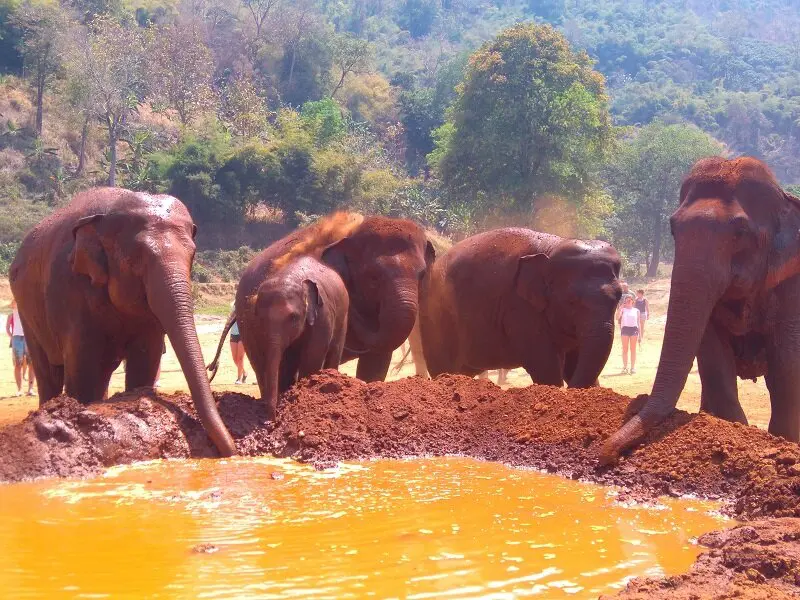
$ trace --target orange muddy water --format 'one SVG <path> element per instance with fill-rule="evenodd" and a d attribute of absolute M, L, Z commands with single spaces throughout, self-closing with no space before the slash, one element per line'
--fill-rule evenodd
<path fill-rule="evenodd" d="M 85 481 L 48 481 L 0 486 L 0 595 L 10 598 L 362 598 L 439 598 L 592 597 L 617 590 L 632 576 L 674 574 L 687 570 L 700 550 L 691 539 L 707 531 L 734 524 L 715 514 L 712 503 L 670 499 L 655 507 L 617 504 L 612 489 L 460 457 L 348 464 L 323 473 L 288 460 L 252 459 L 153 462 L 111 469 L 102 477 Z"/>

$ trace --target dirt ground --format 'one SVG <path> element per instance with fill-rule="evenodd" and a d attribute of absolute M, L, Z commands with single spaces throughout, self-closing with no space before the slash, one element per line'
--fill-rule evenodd
<path fill-rule="evenodd" d="M 633 397 L 639 394 L 650 392 L 658 364 L 663 336 L 669 290 L 669 280 L 660 280 L 646 286 L 653 317 L 646 328 L 646 338 L 638 353 L 636 375 L 620 375 L 622 365 L 620 339 L 617 335 L 612 353 L 600 379 L 600 384 L 622 394 Z M 4 358 L 0 349 L 0 425 L 19 421 L 38 406 L 38 399 L 25 396 L 17 399 L 9 347 Z M 740 401 L 751 424 L 763 428 L 767 427 L 770 415 L 769 396 L 763 377 L 756 382 L 739 380 Z M 258 396 L 255 378 L 248 364 L 248 379 L 245 385 L 234 385 L 236 373 L 226 341 L 217 375 L 211 387 L 215 391 L 230 390 Z M 201 346 L 208 363 L 213 356 L 226 318 L 218 315 L 197 314 L 196 320 Z M 167 341 L 167 352 L 162 363 L 161 392 L 189 391 L 172 348 Z M 689 412 L 697 412 L 700 401 L 700 380 L 696 368 L 690 374 L 678 407 Z M 403 351 L 397 350 L 394 356 L 393 364 L 387 379 L 391 381 L 412 375 L 416 372 L 411 364 L 404 366 L 398 373 L 394 370 L 401 358 Z M 515 369 L 509 373 L 506 387 L 526 387 L 532 382 L 523 369 Z M 0 286 L 0 314 L 4 326 L 10 300 L 7 282 L 1 281 Z M 122 391 L 124 384 L 124 374 L 121 367 L 112 378 L 110 389 L 112 393 Z M 340 371 L 349 375 L 355 375 L 355 361 L 342 365 Z M 233 286 L 220 284 L 218 294 L 233 294 Z M 228 297 L 217 300 L 217 306 L 224 306 Z M 491 374 L 492 380 L 496 382 L 496 374 Z"/>

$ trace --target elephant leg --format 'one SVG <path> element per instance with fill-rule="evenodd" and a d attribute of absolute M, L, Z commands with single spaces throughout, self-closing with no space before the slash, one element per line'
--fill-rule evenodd
<path fill-rule="evenodd" d="M 298 367 L 298 377 L 303 378 L 320 371 L 324 368 L 327 359 L 328 345 L 319 340 L 312 339 L 310 343 L 305 345 L 299 352 Z"/>
<path fill-rule="evenodd" d="M 765 379 L 770 394 L 771 416 L 768 429 L 770 433 L 795 442 L 800 441 L 800 370 L 797 365 L 800 360 L 800 319 L 790 322 L 780 322 L 772 339 L 767 345 L 767 356 L 768 370 Z"/>
<path fill-rule="evenodd" d="M 57 396 L 63 391 L 64 383 L 64 369 L 62 365 L 51 365 L 46 353 L 36 339 L 32 335 L 27 334 L 25 339 L 28 352 L 32 359 L 40 406 L 47 401 Z"/>
<path fill-rule="evenodd" d="M 701 381 L 701 403 L 700 410 L 729 421 L 747 424 L 747 419 L 739 403 L 736 376 L 736 364 L 732 346 L 727 335 L 719 330 L 713 323 L 709 323 L 704 332 L 697 355 L 698 369 Z"/>
<path fill-rule="evenodd" d="M 327 354 L 326 355 L 323 368 L 328 369 L 338 369 L 338 368 L 342 361 L 346 332 L 344 331 L 337 331 L 333 336 L 330 342 Z"/>
<path fill-rule="evenodd" d="M 384 381 L 388 372 L 392 357 L 392 351 L 380 353 L 376 352 L 372 352 L 361 356 L 358 361 L 356 377 L 366 382 Z"/>
<path fill-rule="evenodd" d="M 138 387 L 153 387 L 162 357 L 162 349 L 164 341 L 163 334 L 156 332 L 147 336 L 141 337 L 130 344 L 126 350 L 127 358 L 125 380 L 125 391 Z"/>
<path fill-rule="evenodd" d="M 565 358 L 563 354 L 557 350 L 550 339 L 544 335 L 538 335 L 536 341 L 527 339 L 520 354 L 524 358 L 522 365 L 529 375 L 534 383 L 560 387 L 564 384 L 563 367 Z"/>
<path fill-rule="evenodd" d="M 66 393 L 83 403 L 103 400 L 112 374 L 118 363 L 113 357 L 116 353 L 109 349 L 102 336 L 80 337 L 68 342 L 67 357 L 64 367 Z"/>
<path fill-rule="evenodd" d="M 567 352 L 564 357 L 563 379 L 569 382 L 572 377 L 577 366 L 578 360 L 579 349 L 576 348 Z"/>

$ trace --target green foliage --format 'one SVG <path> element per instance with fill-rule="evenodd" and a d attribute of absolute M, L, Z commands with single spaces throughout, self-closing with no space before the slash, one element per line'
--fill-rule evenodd
<path fill-rule="evenodd" d="M 0 242 L 0 275 L 4 276 L 8 276 L 10 266 L 19 248 L 20 244 L 19 242 Z"/>
<path fill-rule="evenodd" d="M 617 200 L 618 209 L 609 225 L 615 245 L 637 260 L 643 259 L 648 265 L 648 276 L 656 276 L 663 245 L 671 240 L 668 231 L 668 218 L 677 207 L 678 193 L 682 180 L 696 161 L 703 157 L 722 153 L 723 148 L 721 144 L 695 126 L 683 124 L 668 125 L 661 122 L 654 122 L 630 134 L 621 144 L 608 168 L 607 180 L 609 188 Z"/>
<path fill-rule="evenodd" d="M 244 246 L 236 250 L 213 250 L 197 251 L 192 271 L 192 280 L 199 283 L 224 282 L 237 282 L 248 263 L 255 256 L 256 251 L 248 247 Z"/>
<path fill-rule="evenodd" d="M 474 204 L 479 211 L 487 211 L 486 202 L 513 210 L 530 210 L 537 197 L 547 193 L 579 198 L 596 184 L 596 174 L 611 140 L 611 125 L 602 76 L 593 70 L 588 56 L 571 50 L 565 38 L 550 26 L 516 25 L 501 33 L 494 42 L 485 45 L 471 56 L 465 79 L 450 113 L 448 126 L 436 132 L 436 147 L 431 160 L 451 197 Z"/>
<path fill-rule="evenodd" d="M 317 101 L 310 101 L 303 104 L 300 114 L 312 134 L 317 145 L 323 146 L 340 137 L 345 133 L 346 128 L 341 109 L 337 102 L 331 98 L 327 98 Z"/>

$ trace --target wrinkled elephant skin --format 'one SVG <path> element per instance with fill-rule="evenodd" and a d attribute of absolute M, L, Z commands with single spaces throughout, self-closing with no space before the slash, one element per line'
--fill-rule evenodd
<path fill-rule="evenodd" d="M 232 438 L 220 418 L 213 400 L 194 324 L 190 274 L 195 251 L 194 237 L 197 230 L 185 206 L 175 197 L 131 192 L 120 188 L 95 188 L 76 195 L 69 204 L 50 215 L 27 234 L 10 269 L 11 290 L 17 302 L 38 385 L 40 405 L 63 391 L 84 403 L 102 400 L 112 374 L 122 360 L 127 360 L 125 390 L 153 385 L 161 358 L 164 333 L 169 337 L 185 375 L 201 421 L 223 457 L 236 453 Z"/>
<path fill-rule="evenodd" d="M 487 369 L 524 367 L 535 383 L 561 386 L 565 381 L 572 387 L 588 387 L 594 385 L 609 355 L 614 335 L 613 316 L 622 291 L 618 281 L 621 260 L 614 248 L 605 242 L 570 240 L 521 228 L 506 228 L 486 232 L 463 240 L 438 259 L 422 283 L 420 325 L 425 362 L 432 376 L 444 373 L 475 375 Z"/>
<path fill-rule="evenodd" d="M 600 463 L 614 462 L 621 452 L 640 441 L 648 430 L 668 416 L 674 409 L 696 356 L 702 386 L 701 410 L 731 421 L 747 423 L 738 399 L 737 376 L 749 378 L 765 375 L 772 409 L 769 431 L 796 442 L 800 437 L 800 309 L 797 299 L 800 295 L 800 200 L 782 190 L 771 172 L 761 161 L 747 157 L 731 160 L 713 156 L 697 162 L 681 187 L 679 207 L 670 219 L 675 245 L 675 254 L 666 329 L 657 375 L 648 402 L 601 448 Z"/>

